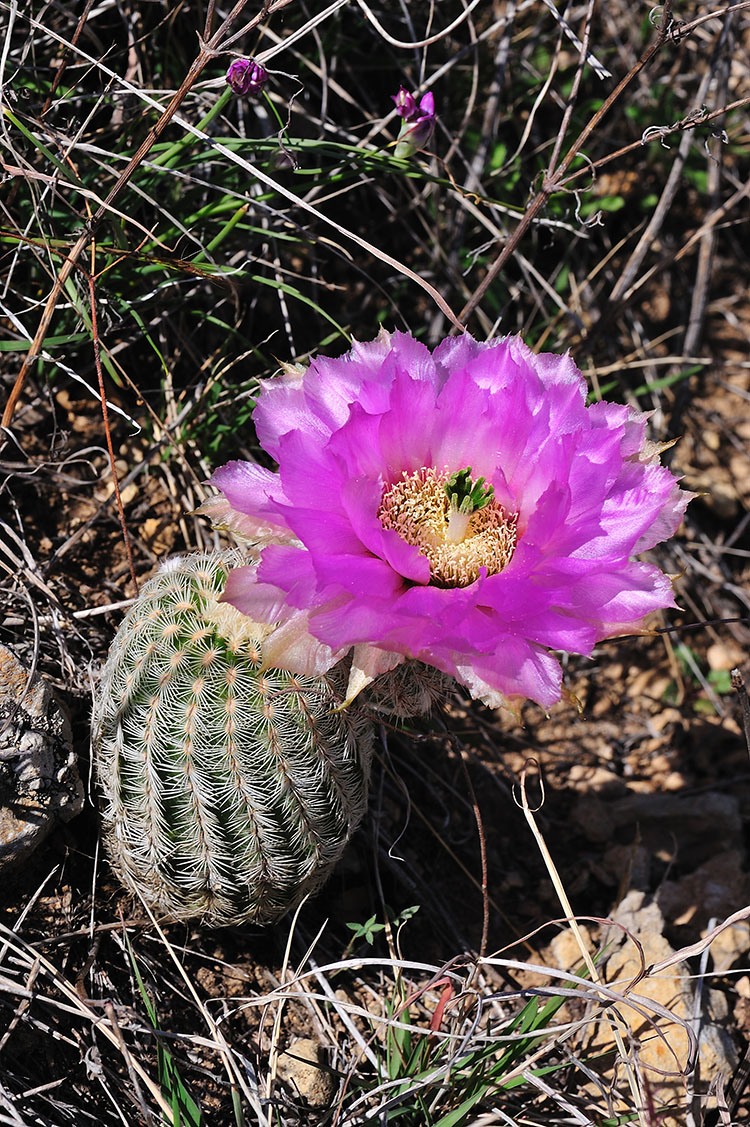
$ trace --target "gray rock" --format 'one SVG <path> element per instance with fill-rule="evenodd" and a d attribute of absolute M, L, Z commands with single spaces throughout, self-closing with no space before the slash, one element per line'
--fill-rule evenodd
<path fill-rule="evenodd" d="M 684 871 L 695 869 L 719 852 L 743 848 L 743 828 L 739 802 L 736 796 L 719 792 L 707 792 L 698 795 L 664 794 L 631 794 L 612 803 L 609 808 L 615 831 L 626 834 L 632 841 L 635 836 L 652 855 L 666 862 L 677 860 Z"/>
<path fill-rule="evenodd" d="M 10 649 L 0 645 L 0 872 L 26 859 L 60 821 L 66 822 L 82 810 L 84 797 L 83 787 L 77 771 L 69 719 L 47 683 L 39 676 L 32 677 Z"/>

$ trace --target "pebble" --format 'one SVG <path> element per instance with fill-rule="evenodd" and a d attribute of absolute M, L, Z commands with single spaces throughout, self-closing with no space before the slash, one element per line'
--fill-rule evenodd
<path fill-rule="evenodd" d="M 295 1095 L 302 1098 L 310 1108 L 327 1108 L 331 1106 L 336 1089 L 336 1084 L 333 1074 L 325 1068 L 325 1053 L 323 1047 L 316 1041 L 310 1038 L 300 1038 L 292 1043 L 278 1058 L 277 1071 L 279 1078 L 287 1084 Z"/>
<path fill-rule="evenodd" d="M 731 642 L 711 644 L 706 653 L 707 662 L 711 671 L 730 671 L 734 668 L 742 665 L 745 659 L 745 654 L 739 646 Z"/>

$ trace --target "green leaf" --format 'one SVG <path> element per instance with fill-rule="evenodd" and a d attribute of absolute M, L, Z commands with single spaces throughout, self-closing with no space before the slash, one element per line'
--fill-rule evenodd
<path fill-rule="evenodd" d="M 731 672 L 727 670 L 711 670 L 708 674 L 707 680 L 719 695 L 725 695 L 730 694 L 733 690 L 731 676 Z"/>

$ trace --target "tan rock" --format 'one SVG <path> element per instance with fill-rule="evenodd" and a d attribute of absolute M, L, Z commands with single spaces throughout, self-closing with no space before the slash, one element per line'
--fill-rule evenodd
<path fill-rule="evenodd" d="M 569 972 L 573 972 L 580 969 L 584 961 L 583 955 L 577 938 L 571 928 L 567 927 L 556 935 L 542 954 L 542 960 L 545 965 Z M 579 930 L 585 950 L 590 954 L 594 953 L 595 947 L 588 929 L 585 925 L 579 924 Z"/>
<path fill-rule="evenodd" d="M 171 551 L 174 546 L 176 535 L 176 526 L 170 521 L 164 518 L 147 517 L 141 525 L 141 534 L 144 541 L 154 554 L 160 557 Z"/>
<path fill-rule="evenodd" d="M 651 726 L 656 731 L 662 731 L 670 725 L 679 724 L 682 719 L 682 714 L 678 708 L 661 708 L 655 715 L 651 717 Z"/>
<path fill-rule="evenodd" d="M 746 920 L 731 926 L 718 934 L 711 944 L 710 948 L 714 971 L 719 974 L 728 970 L 738 961 L 745 958 L 750 948 L 750 921 Z"/>
<path fill-rule="evenodd" d="M 713 644 L 708 648 L 706 656 L 709 667 L 712 671 L 728 671 L 743 664 L 746 656 L 742 649 L 735 643 L 729 641 Z"/>
<path fill-rule="evenodd" d="M 736 992 L 741 998 L 750 1000 L 750 976 L 746 975 L 743 975 L 736 980 Z"/>
<path fill-rule="evenodd" d="M 690 969 L 686 964 L 673 965 L 660 974 L 648 974 L 638 979 L 644 969 L 673 955 L 674 951 L 664 935 L 664 919 L 657 903 L 635 889 L 624 898 L 612 918 L 627 930 L 627 937 L 613 928 L 604 940 L 614 946 L 605 966 L 606 982 L 623 995 L 623 1002 L 617 1004 L 617 1011 L 627 1029 L 622 1029 L 626 1043 L 634 1046 L 640 1069 L 647 1079 L 657 1110 L 669 1104 L 677 1108 L 685 1107 L 685 1081 L 683 1073 L 689 1064 L 691 1042 L 687 1027 L 693 1023 L 695 1002 Z M 729 1076 L 736 1064 L 736 1051 L 724 1025 L 728 1017 L 726 1000 L 720 992 L 704 988 L 700 997 L 698 1082 L 702 1091 L 718 1075 Z M 611 1030 L 603 1022 L 598 1028 L 592 1046 L 601 1050 L 614 1045 Z M 659 1123 L 666 1127 L 684 1127 L 684 1113 L 676 1112 L 660 1113 Z M 674 1020 L 669 1020 L 659 1012 L 659 1006 L 668 1010 Z M 631 995 L 636 1005 L 630 1007 L 624 1000 Z"/>
<path fill-rule="evenodd" d="M 277 1066 L 277 1073 L 280 1079 L 289 1086 L 293 1093 L 303 1099 L 311 1108 L 330 1108 L 336 1089 L 336 1085 L 333 1074 L 325 1068 L 325 1054 L 322 1046 L 315 1040 L 308 1038 L 300 1038 L 292 1043 L 288 1049 L 279 1056 Z"/>
<path fill-rule="evenodd" d="M 596 791 L 605 794 L 621 794 L 627 792 L 626 784 L 616 773 L 603 766 L 590 766 L 582 764 L 574 764 L 570 769 L 568 775 L 568 782 L 578 790 L 589 792 Z"/>

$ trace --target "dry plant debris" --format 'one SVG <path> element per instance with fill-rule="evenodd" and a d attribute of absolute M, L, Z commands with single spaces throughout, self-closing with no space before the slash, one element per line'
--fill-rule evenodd
<path fill-rule="evenodd" d="M 206 521 L 194 515 L 211 472 L 226 459 L 259 457 L 250 417 L 259 380 L 315 351 L 336 356 L 383 325 L 409 329 L 432 347 L 462 314 L 477 338 L 519 331 L 536 351 L 571 351 L 592 393 L 649 410 L 654 441 L 679 440 L 667 457 L 699 494 L 678 537 L 654 557 L 675 579 L 679 610 L 658 618 L 659 635 L 613 640 L 563 671 L 574 704 L 524 709 L 523 726 L 457 696 L 429 722 L 382 730 L 367 819 L 323 893 L 275 929 L 219 932 L 162 924 L 122 891 L 98 853 L 97 797 L 0 882 L 0 1120 L 20 1127 L 98 1124 L 437 1125 L 676 1124 L 698 1127 L 749 1122 L 750 978 L 746 828 L 750 810 L 750 764 L 731 670 L 747 681 L 750 591 L 750 393 L 747 228 L 750 217 L 750 8 L 747 3 L 644 5 L 511 0 L 425 4 L 260 2 L 54 6 L 0 0 L 4 31 L 1 66 L 0 357 L 0 642 L 51 685 L 69 709 L 81 777 L 87 781 L 90 693 L 125 607 L 165 554 L 220 546 Z M 424 153 L 393 155 L 402 120 L 389 97 L 399 88 L 435 99 L 434 132 Z M 238 99 L 224 84 L 227 67 L 237 56 L 258 58 L 270 75 L 262 95 Z M 304 1043 L 326 1097 L 286 1069 Z M 521 777 L 532 807 L 519 809 Z"/>

